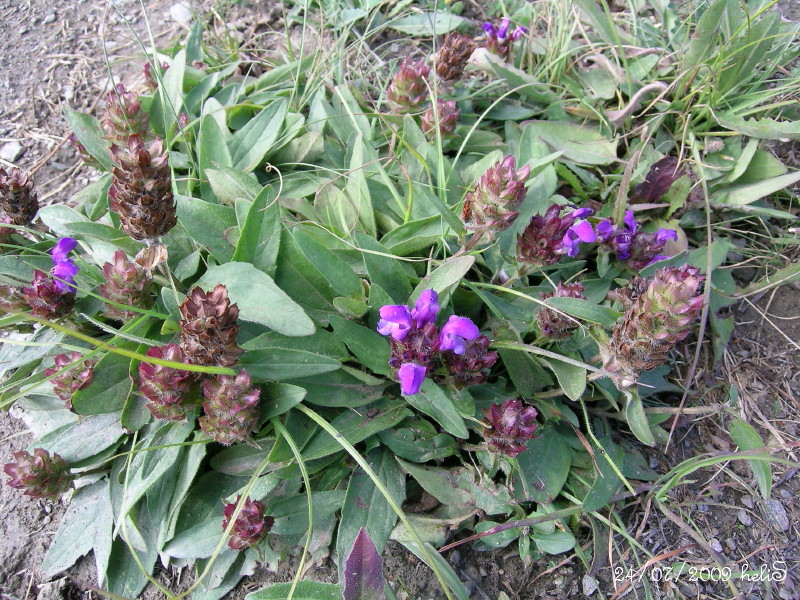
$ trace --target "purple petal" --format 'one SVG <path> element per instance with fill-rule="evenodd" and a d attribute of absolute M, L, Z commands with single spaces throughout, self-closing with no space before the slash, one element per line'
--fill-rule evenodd
<path fill-rule="evenodd" d="M 677 231 L 669 229 L 664 228 L 660 228 L 656 234 L 656 239 L 657 243 L 662 244 L 669 240 L 677 240 Z"/>
<path fill-rule="evenodd" d="M 390 335 L 395 340 L 400 341 L 404 338 L 410 329 L 411 325 L 411 314 L 407 306 L 403 305 L 386 305 L 380 308 L 379 313 L 381 317 L 377 325 L 377 331 L 382 335 Z"/>
<path fill-rule="evenodd" d="M 438 302 L 438 295 L 436 291 L 432 289 L 426 289 L 420 295 L 411 314 L 414 327 L 421 328 L 428 324 L 435 324 L 436 319 L 440 309 Z"/>
<path fill-rule="evenodd" d="M 462 355 L 465 351 L 464 340 L 475 340 L 480 334 L 479 329 L 469 318 L 453 315 L 442 328 L 440 334 L 440 343 L 439 348 L 441 351 L 452 350 L 455 354 Z"/>
<path fill-rule="evenodd" d="M 522 26 L 517 26 L 513 33 L 511 37 L 513 41 L 517 41 L 519 39 L 527 32 L 527 28 Z"/>
<path fill-rule="evenodd" d="M 77 240 L 70 237 L 64 237 L 66 238 L 61 238 L 51 251 L 53 261 L 54 265 L 67 260 L 67 256 L 77 245 Z"/>
<path fill-rule="evenodd" d="M 569 216 L 575 220 L 584 218 L 591 215 L 594 211 L 590 208 L 579 208 L 570 213 Z"/>
<path fill-rule="evenodd" d="M 495 29 L 492 23 L 488 22 L 487 22 L 483 24 L 483 30 L 490 36 L 494 36 Z"/>
<path fill-rule="evenodd" d="M 596 241 L 597 236 L 590 222 L 583 220 L 575 223 L 569 228 L 568 233 L 571 232 L 575 233 L 580 240 L 587 243 Z"/>
<path fill-rule="evenodd" d="M 671 257 L 664 255 L 656 255 L 648 264 L 647 266 L 651 265 L 657 262 L 668 259 Z"/>
<path fill-rule="evenodd" d="M 502 18 L 500 25 L 497 30 L 497 37 L 500 39 L 506 38 L 510 24 L 510 18 Z"/>
<path fill-rule="evenodd" d="M 634 214 L 632 210 L 625 211 L 624 222 L 626 227 L 631 233 L 635 234 L 638 229 L 638 225 L 635 218 Z"/>
<path fill-rule="evenodd" d="M 402 395 L 413 395 L 417 394 L 424 380 L 427 369 L 414 363 L 406 363 L 401 365 L 397 373 L 401 386 Z"/>
<path fill-rule="evenodd" d="M 598 243 L 606 243 L 610 239 L 613 234 L 614 230 L 614 226 L 610 219 L 602 219 L 595 227 L 598 238 Z"/>
<path fill-rule="evenodd" d="M 63 294 L 73 291 L 74 276 L 78 273 L 79 269 L 71 260 L 68 259 L 63 262 L 56 264 L 52 270 L 52 274 L 54 277 L 54 284 L 57 290 Z"/>

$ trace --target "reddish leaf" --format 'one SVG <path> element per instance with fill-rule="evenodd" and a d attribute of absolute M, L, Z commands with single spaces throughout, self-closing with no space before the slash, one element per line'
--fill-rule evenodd
<path fill-rule="evenodd" d="M 645 178 L 645 181 L 635 186 L 631 197 L 631 201 L 650 203 L 654 203 L 660 200 L 667 192 L 672 184 L 683 175 L 682 171 L 678 169 L 679 161 L 676 157 L 667 156 L 654 163 Z"/>
<path fill-rule="evenodd" d="M 343 594 L 344 600 L 385 600 L 384 590 L 385 580 L 382 573 L 382 561 L 374 543 L 363 526 L 359 532 L 345 560 L 344 567 L 344 577 Z"/>

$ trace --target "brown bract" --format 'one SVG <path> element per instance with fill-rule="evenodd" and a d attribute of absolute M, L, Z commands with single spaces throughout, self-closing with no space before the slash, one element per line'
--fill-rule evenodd
<path fill-rule="evenodd" d="M 452 32 L 445 37 L 443 44 L 435 56 L 434 61 L 437 74 L 445 81 L 451 81 L 459 79 L 463 76 L 465 66 L 476 47 L 474 40 L 469 36 L 456 32 Z"/>
<path fill-rule="evenodd" d="M 0 166 L 0 208 L 8 218 L 6 222 L 22 226 L 30 224 L 33 220 L 39 208 L 38 198 L 34 188 L 33 180 L 23 171 L 15 167 L 7 171 Z"/>

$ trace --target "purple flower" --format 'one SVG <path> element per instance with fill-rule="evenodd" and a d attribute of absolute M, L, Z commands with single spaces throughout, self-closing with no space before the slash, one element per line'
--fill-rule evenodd
<path fill-rule="evenodd" d="M 678 236 L 676 231 L 674 230 L 664 228 L 660 228 L 656 234 L 655 239 L 657 243 L 664 244 L 669 240 L 677 240 Z"/>
<path fill-rule="evenodd" d="M 562 247 L 565 253 L 570 257 L 577 257 L 579 250 L 579 246 L 581 242 L 594 242 L 597 237 L 590 223 L 585 220 L 579 220 L 568 229 L 562 240 Z"/>
<path fill-rule="evenodd" d="M 421 328 L 430 323 L 435 324 L 440 308 L 438 304 L 438 295 L 436 291 L 432 289 L 426 289 L 420 295 L 416 303 L 414 308 L 411 312 L 411 316 L 413 323 L 416 328 Z"/>
<path fill-rule="evenodd" d="M 411 312 L 407 306 L 403 305 L 386 305 L 380 308 L 379 313 L 381 317 L 377 325 L 377 331 L 382 335 L 389 335 L 395 340 L 402 341 L 408 333 L 411 327 L 412 321 L 412 317 Z"/>
<path fill-rule="evenodd" d="M 504 17 L 496 28 L 490 21 L 483 24 L 483 29 L 485 33 L 486 43 L 486 48 L 490 51 L 497 54 L 502 57 L 506 57 L 510 51 L 512 43 L 521 38 L 527 31 L 526 27 L 518 26 L 509 35 L 510 23 L 510 19 Z"/>
<path fill-rule="evenodd" d="M 400 366 L 397 373 L 401 386 L 402 395 L 413 395 L 417 394 L 424 380 L 427 371 L 426 367 L 420 366 L 413 363 L 405 363 Z"/>
<path fill-rule="evenodd" d="M 53 266 L 51 273 L 54 278 L 54 284 L 57 291 L 62 294 L 74 292 L 74 277 L 79 271 L 78 266 L 67 256 L 77 246 L 77 242 L 74 238 L 66 237 L 60 239 L 51 251 Z"/>
<path fill-rule="evenodd" d="M 616 254 L 618 259 L 624 262 L 634 270 L 639 270 L 654 262 L 668 258 L 660 253 L 667 241 L 677 239 L 677 231 L 661 227 L 656 233 L 647 233 L 641 232 L 632 210 L 628 210 L 625 214 L 622 226 L 616 227 L 611 219 L 605 219 L 596 224 L 597 242 L 607 246 Z"/>
<path fill-rule="evenodd" d="M 479 335 L 479 329 L 469 318 L 452 315 L 441 330 L 439 347 L 440 351 L 451 350 L 456 354 L 460 355 L 465 352 L 465 340 L 475 340 Z"/>

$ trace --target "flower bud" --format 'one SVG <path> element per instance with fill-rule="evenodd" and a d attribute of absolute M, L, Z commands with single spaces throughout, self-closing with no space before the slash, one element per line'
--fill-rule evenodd
<path fill-rule="evenodd" d="M 101 123 L 106 133 L 107 137 L 113 141 L 122 141 L 134 134 L 145 137 L 149 130 L 149 117 L 142 109 L 136 94 L 128 91 L 123 84 L 119 83 L 107 96 L 105 110 Z"/>
<path fill-rule="evenodd" d="M 34 498 L 42 499 L 46 498 L 55 499 L 69 489 L 74 477 L 69 472 L 69 465 L 59 454 L 55 453 L 51 456 L 48 451 L 41 448 L 36 448 L 33 455 L 25 451 L 14 452 L 13 457 L 16 462 L 8 463 L 3 467 L 4 473 L 12 478 L 7 482 L 12 488 L 24 490 L 25 494 Z"/>
<path fill-rule="evenodd" d="M 484 423 L 485 427 L 483 434 L 488 444 L 490 450 L 501 453 L 513 458 L 525 450 L 527 441 L 534 438 L 538 425 L 535 420 L 538 413 L 533 406 L 524 406 L 520 400 L 516 399 L 506 400 L 502 405 L 496 404 L 484 410 Z"/>
<path fill-rule="evenodd" d="M 469 386 L 478 385 L 485 382 L 489 372 L 498 359 L 498 352 L 488 350 L 490 339 L 486 336 L 482 335 L 475 339 L 464 342 L 464 351 L 461 355 L 454 352 L 447 352 L 443 354 L 445 366 L 456 388 L 460 389 Z"/>
<path fill-rule="evenodd" d="M 542 266 L 554 264 L 560 261 L 563 255 L 577 256 L 580 242 L 594 241 L 596 237 L 590 223 L 582 219 L 593 212 L 589 208 L 572 209 L 554 203 L 547 210 L 544 215 L 535 215 L 523 232 L 517 236 L 517 259 L 518 263 Z M 564 216 L 559 215 L 566 208 L 571 211 Z"/>
<path fill-rule="evenodd" d="M 61 354 L 56 356 L 54 360 L 54 368 L 44 369 L 47 377 L 55 376 L 51 381 L 55 393 L 65 404 L 66 408 L 72 409 L 72 396 L 79 390 L 87 388 L 94 381 L 94 361 L 88 360 L 74 367 L 64 370 L 66 366 L 80 359 L 82 355 L 76 351 L 69 354 Z"/>
<path fill-rule="evenodd" d="M 243 351 L 237 344 L 238 327 L 237 322 L 239 311 L 237 304 L 231 304 L 226 287 L 219 283 L 212 292 L 205 292 L 199 287 L 194 288 L 180 307 L 181 317 L 181 345 L 190 363 L 204 365 L 216 365 L 228 367 L 236 363 L 238 357 Z"/>
<path fill-rule="evenodd" d="M 137 264 L 129 260 L 123 251 L 117 250 L 114 254 L 113 263 L 105 263 L 102 268 L 105 282 L 99 285 L 100 295 L 107 300 L 126 305 L 146 309 L 153 305 L 152 288 L 152 279 L 148 273 Z M 107 304 L 103 312 L 110 317 L 124 322 L 136 317 L 139 313 L 116 306 L 112 304 Z"/>
<path fill-rule="evenodd" d="M 257 545 L 269 532 L 274 524 L 274 517 L 264 515 L 265 506 L 260 502 L 247 498 L 244 502 L 237 518 L 234 523 L 228 543 L 229 547 L 236 550 L 243 550 Z M 224 518 L 222 526 L 223 530 L 227 529 L 242 496 L 238 496 L 235 502 L 226 504 L 223 510 Z"/>
<path fill-rule="evenodd" d="M 432 107 L 424 111 L 421 121 L 421 126 L 423 131 L 429 139 L 436 140 L 436 130 L 438 122 L 439 135 L 443 138 L 452 137 L 454 134 L 460 113 L 460 110 L 456 107 L 456 103 L 452 100 L 445 102 L 441 100 L 437 100 L 437 106 L 436 113 Z"/>

